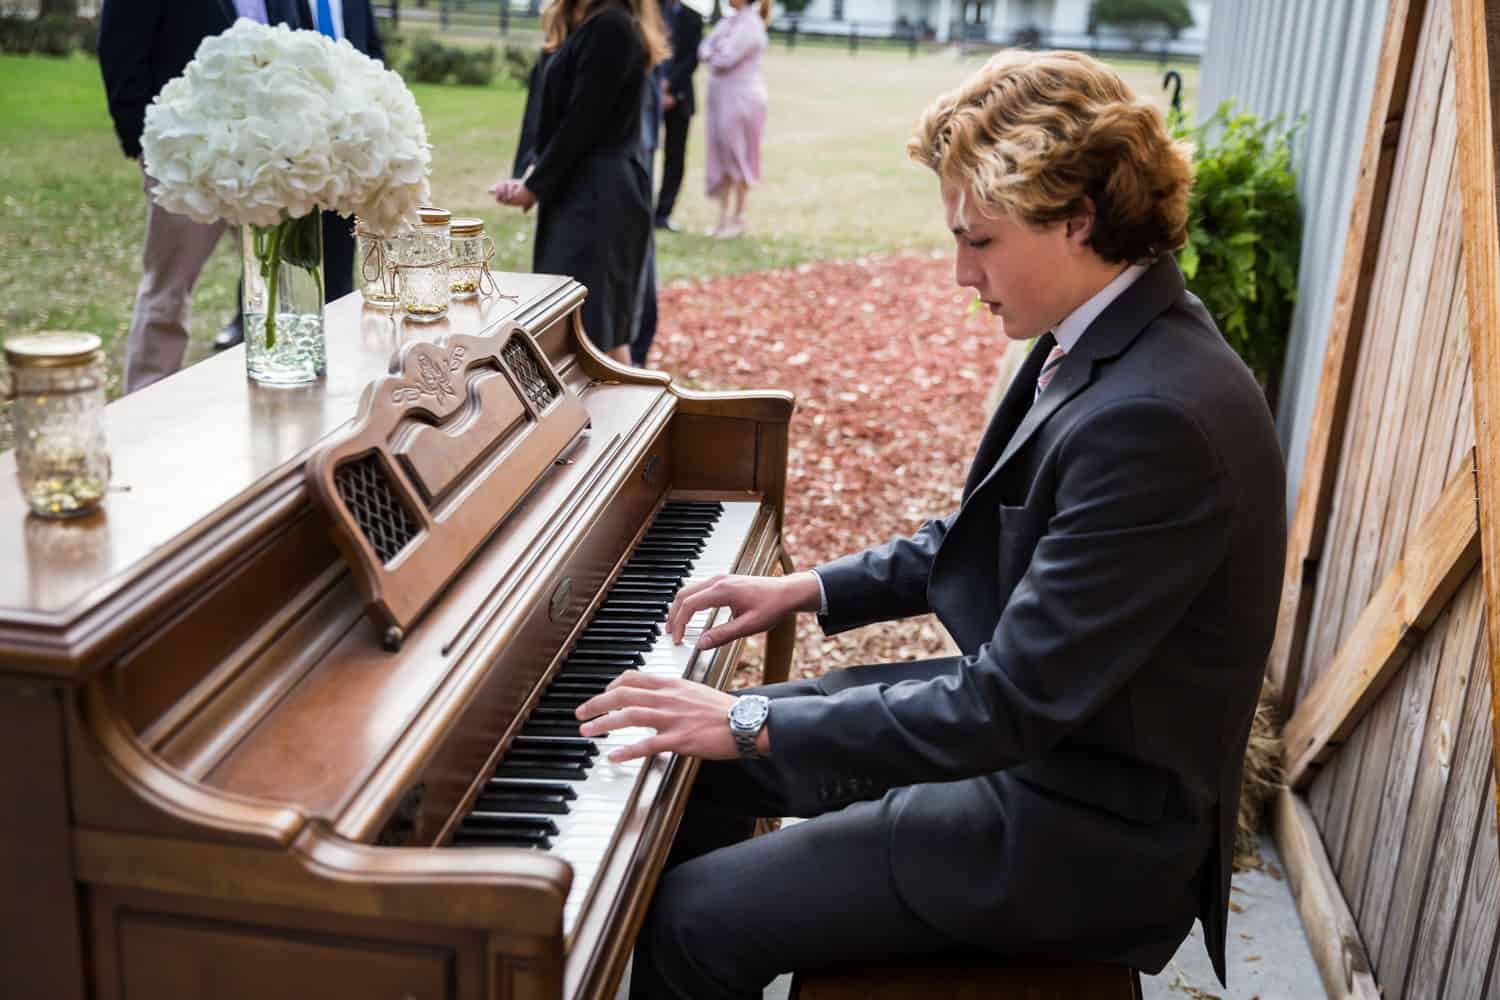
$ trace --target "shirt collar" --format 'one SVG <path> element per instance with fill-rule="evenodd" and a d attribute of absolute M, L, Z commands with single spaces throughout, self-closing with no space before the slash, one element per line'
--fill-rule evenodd
<path fill-rule="evenodd" d="M 1067 316 L 1054 330 L 1056 342 L 1067 352 L 1072 351 L 1089 327 L 1108 306 L 1148 270 L 1148 264 L 1135 264 L 1127 267 L 1120 274 L 1093 296 Z"/>

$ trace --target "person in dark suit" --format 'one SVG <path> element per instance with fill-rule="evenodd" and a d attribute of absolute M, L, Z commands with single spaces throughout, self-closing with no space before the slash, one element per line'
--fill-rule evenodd
<path fill-rule="evenodd" d="M 723 576 L 688 584 L 669 611 L 668 629 L 680 640 L 687 619 L 704 608 L 727 607 L 733 617 L 702 633 L 700 649 L 762 631 L 796 611 L 816 611 L 826 632 L 935 611 L 962 651 L 956 658 L 856 667 L 735 696 L 692 682 L 629 672 L 578 710 L 584 736 L 640 725 L 656 731 L 612 760 L 670 749 L 706 760 L 635 950 L 634 997 L 757 998 L 773 975 L 814 965 L 960 950 L 1109 962 L 1158 972 L 1200 917 L 1213 964 L 1223 980 L 1229 881 L 1242 760 L 1275 625 L 1285 546 L 1284 465 L 1263 392 L 1185 284 L 1171 254 L 1185 243 L 1190 161 L 1153 106 L 1135 97 L 1112 69 L 1079 53 L 1004 52 L 922 114 L 908 152 L 936 173 L 956 247 L 957 283 L 974 288 L 1011 339 L 1039 338 L 983 435 L 957 510 L 887 544 L 782 578 Z M 815 817 L 746 841 L 755 816 Z"/>
<path fill-rule="evenodd" d="M 98 54 L 109 110 L 125 157 L 139 160 L 146 108 L 168 81 L 181 74 L 204 38 L 222 33 L 241 15 L 266 23 L 299 23 L 291 0 L 105 0 L 100 15 Z M 179 369 L 188 343 L 192 292 L 203 266 L 225 228 L 224 223 L 202 224 L 158 207 L 149 196 L 154 182 L 143 174 L 147 206 L 146 234 L 143 250 L 143 276 L 138 289 L 125 351 L 125 386 L 127 393 L 151 384 Z"/>
<path fill-rule="evenodd" d="M 489 189 L 498 202 L 526 210 L 540 204 L 533 259 L 534 271 L 570 275 L 588 288 L 581 311 L 585 332 L 596 347 L 628 365 L 628 346 L 637 323 L 651 229 L 650 171 L 641 139 L 642 103 L 650 69 L 668 53 L 655 0 L 559 0 L 545 8 L 543 16 L 544 47 L 532 71 L 512 179 L 499 181 Z"/>
<path fill-rule="evenodd" d="M 662 90 L 664 116 L 663 171 L 661 187 L 656 201 L 655 228 L 676 232 L 678 228 L 671 217 L 684 175 L 686 146 L 690 122 L 696 108 L 693 78 L 698 62 L 698 52 L 703 32 L 703 18 L 698 12 L 679 0 L 666 0 L 661 7 L 671 38 L 671 57 L 664 67 Z"/>

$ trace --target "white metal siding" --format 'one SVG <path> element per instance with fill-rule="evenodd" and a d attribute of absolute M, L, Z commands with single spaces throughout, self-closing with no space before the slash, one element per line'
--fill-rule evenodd
<path fill-rule="evenodd" d="M 1281 114 L 1288 124 L 1304 112 L 1308 118 L 1294 145 L 1294 163 L 1303 216 L 1301 260 L 1298 291 L 1276 419 L 1288 466 L 1288 513 L 1293 512 L 1326 347 L 1387 8 L 1387 0 L 1221 0 L 1214 6 L 1201 65 L 1199 119 L 1207 116 L 1222 101 L 1230 98 L 1263 118 Z"/>

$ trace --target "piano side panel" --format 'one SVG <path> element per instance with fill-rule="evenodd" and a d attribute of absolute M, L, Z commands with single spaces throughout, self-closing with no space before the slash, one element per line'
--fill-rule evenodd
<path fill-rule="evenodd" d="M 496 1000 L 521 996 L 509 987 L 514 976 L 535 977 L 534 963 L 508 957 L 496 963 L 487 933 L 458 931 L 391 920 L 363 920 L 285 907 L 211 901 L 161 892 L 91 888 L 86 895 L 93 940 L 91 971 L 97 1000 L 169 998 L 176 1000 L 260 1000 L 270 997 L 317 997 L 321 1000 L 367 1000 L 384 997 L 400 1000 Z"/>
<path fill-rule="evenodd" d="M 674 485 L 682 490 L 756 491 L 757 451 L 757 422 L 750 419 L 678 413 L 673 425 Z"/>
<path fill-rule="evenodd" d="M 82 1000 L 84 992 L 80 931 L 68 827 L 67 790 L 60 691 L 53 688 L 0 682 L 0 802 L 5 803 L 5 819 L 0 824 L 0 887 L 0 983 L 6 996 Z"/>

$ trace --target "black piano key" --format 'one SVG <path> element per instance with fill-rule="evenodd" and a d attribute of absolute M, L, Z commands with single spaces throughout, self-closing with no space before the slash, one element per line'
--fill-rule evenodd
<path fill-rule="evenodd" d="M 511 847 L 547 850 L 552 846 L 548 837 L 517 837 L 494 833 L 483 830 L 468 830 L 461 828 L 455 832 L 450 846 L 459 847 Z"/>
<path fill-rule="evenodd" d="M 659 624 L 653 621 L 622 620 L 618 617 L 601 613 L 591 620 L 585 630 L 585 635 L 604 635 L 643 634 L 649 636 L 657 636 L 660 632 Z"/>
<path fill-rule="evenodd" d="M 608 613 L 631 613 L 656 614 L 665 619 L 668 607 L 668 602 L 639 601 L 635 600 L 606 598 L 605 602 L 601 607 L 601 611 Z"/>
<path fill-rule="evenodd" d="M 622 669 L 644 665 L 643 653 L 624 650 L 611 650 L 606 652 L 576 651 L 569 654 L 565 661 L 565 669 L 569 666 L 597 665 L 604 666 L 616 666 Z"/>
<path fill-rule="evenodd" d="M 592 696 L 605 690 L 608 685 L 607 681 L 595 679 L 566 679 L 560 676 L 548 685 L 545 694 L 579 694 Z"/>
<path fill-rule="evenodd" d="M 679 588 L 686 574 L 669 573 L 658 570 L 648 571 L 637 571 L 625 570 L 619 580 L 628 584 L 641 584 Z"/>
<path fill-rule="evenodd" d="M 494 773 L 497 778 L 525 778 L 578 781 L 586 778 L 589 769 L 585 763 L 577 761 L 562 761 L 534 762 L 527 760 L 520 760 L 512 762 L 502 760 Z M 577 734 L 577 722 L 572 725 L 573 734 Z M 532 724 L 528 723 L 523 732 L 530 728 Z"/>
<path fill-rule="evenodd" d="M 671 500 L 664 504 L 662 509 L 666 511 L 685 510 L 723 512 L 723 501 L 715 501 Z"/>
<path fill-rule="evenodd" d="M 670 602 L 681 588 L 668 584 L 645 583 L 632 581 L 621 581 L 610 587 L 606 599 L 620 598 L 653 600 Z"/>
<path fill-rule="evenodd" d="M 554 693 L 549 691 L 538 701 L 538 707 L 542 708 L 566 711 L 572 716 L 578 707 L 594 696 L 593 694 Z M 555 716 L 544 716 L 549 719 Z"/>
<path fill-rule="evenodd" d="M 566 676 L 570 679 L 602 679 L 606 681 L 611 681 L 633 667 L 624 668 L 585 664 L 569 668 L 565 667 L 560 676 Z"/>
<path fill-rule="evenodd" d="M 555 836 L 559 831 L 556 823 L 549 819 L 540 817 L 520 817 L 481 810 L 475 810 L 466 815 L 460 824 L 461 828 L 472 830 L 482 829 L 515 836 L 537 835 L 544 836 Z"/>
<path fill-rule="evenodd" d="M 490 780 L 476 800 L 475 808 L 486 812 L 508 813 L 566 815 L 570 810 L 568 803 L 578 797 L 572 787 L 564 783 L 528 783 Z"/>
<path fill-rule="evenodd" d="M 655 644 L 654 640 L 615 640 L 611 639 L 600 641 L 580 641 L 574 648 L 573 653 L 592 653 L 605 654 L 643 652 L 652 648 Z"/>
<path fill-rule="evenodd" d="M 701 554 L 705 545 L 702 541 L 697 542 L 643 539 L 632 555 L 659 556 L 674 556 L 688 558 L 692 558 Z"/>
<path fill-rule="evenodd" d="M 642 536 L 640 546 L 660 546 L 684 549 L 694 556 L 700 554 L 706 546 L 706 534 L 673 529 L 662 528 L 653 530 Z"/>
<path fill-rule="evenodd" d="M 559 739 L 555 738 L 539 739 L 522 736 L 515 738 L 509 751 L 532 750 L 542 750 L 553 751 L 572 750 L 579 751 L 589 756 L 596 756 L 600 751 L 592 739 L 578 737 Z"/>
<path fill-rule="evenodd" d="M 709 514 L 681 513 L 661 514 L 653 523 L 654 527 L 693 529 L 699 529 L 708 532 L 719 519 L 719 515 Z"/>
<path fill-rule="evenodd" d="M 576 728 L 581 722 L 574 713 L 576 706 L 548 705 L 543 703 L 536 706 L 528 717 L 528 721 L 541 722 L 551 721 L 564 722 L 571 722 Z"/>
<path fill-rule="evenodd" d="M 580 766 L 585 770 L 593 766 L 593 758 L 583 751 L 573 750 L 544 751 L 538 750 L 516 750 L 512 749 L 502 758 L 502 763 L 532 765 L 544 765 L 558 763 L 563 763 Z"/>
<path fill-rule="evenodd" d="M 578 768 L 574 771 L 549 771 L 538 764 L 534 775 L 527 771 L 524 775 L 516 768 L 528 768 L 532 765 L 512 765 L 503 762 L 495 770 L 495 774 L 505 778 L 561 778 L 565 781 L 575 781 L 583 777 L 583 768 Z M 577 736 L 577 728 L 583 724 L 576 720 L 565 723 L 543 720 L 532 720 L 520 727 L 521 736 Z"/>

